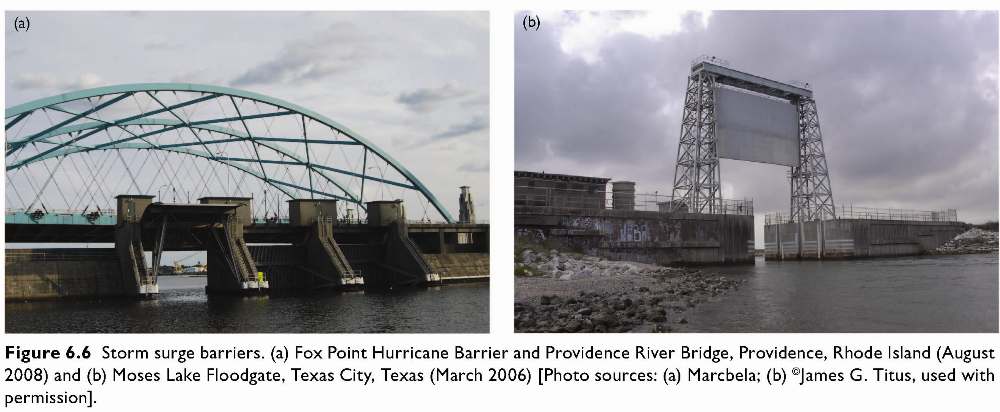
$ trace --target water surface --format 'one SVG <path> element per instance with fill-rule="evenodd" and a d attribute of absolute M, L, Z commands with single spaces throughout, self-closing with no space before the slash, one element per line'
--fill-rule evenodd
<path fill-rule="evenodd" d="M 203 292 L 207 277 L 164 276 L 159 278 L 161 295 L 155 300 L 138 301 L 128 300 L 20 302 L 6 303 L 6 332 L 107 333 L 140 332 L 204 333 L 221 332 L 260 333 L 361 333 L 384 332 L 424 333 L 485 333 L 489 331 L 489 288 L 487 283 L 451 285 L 439 287 L 410 289 L 385 293 L 363 292 L 334 293 L 280 297 L 209 297 Z"/>
<path fill-rule="evenodd" d="M 707 269 L 746 279 L 740 288 L 720 299 L 699 305 L 687 317 L 689 323 L 681 330 L 710 332 L 998 332 L 998 255 L 994 254 L 907 257 L 847 260 L 764 262 L 760 257 L 753 266 L 736 266 L 714 267 Z"/>

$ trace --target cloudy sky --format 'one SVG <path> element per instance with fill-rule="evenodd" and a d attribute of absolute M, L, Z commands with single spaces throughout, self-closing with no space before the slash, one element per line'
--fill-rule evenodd
<path fill-rule="evenodd" d="M 433 191 L 454 216 L 458 217 L 458 186 L 471 185 L 479 219 L 489 218 L 489 30 L 487 13 L 411 12 L 407 13 L 287 12 L 157 12 L 125 13 L 67 12 L 59 13 L 31 13 L 31 32 L 21 33 L 6 29 L 6 102 L 8 106 L 68 91 L 105 85 L 142 82 L 190 82 L 234 87 L 280 98 L 324 114 L 364 136 L 396 158 Z"/>
<path fill-rule="evenodd" d="M 924 210 L 958 208 L 960 219 L 973 222 L 997 219 L 998 177 L 997 74 L 998 66 L 997 13 L 909 12 L 771 12 L 585 13 L 539 13 L 543 23 L 539 31 L 516 30 L 516 169 L 599 176 L 638 181 L 637 191 L 668 193 L 672 187 L 686 78 L 692 60 L 705 53 L 727 59 L 732 67 L 777 80 L 810 82 L 815 93 L 836 203 Z M 721 165 L 724 198 L 753 198 L 756 212 L 787 211 L 789 199 L 788 167 L 724 160 Z"/>

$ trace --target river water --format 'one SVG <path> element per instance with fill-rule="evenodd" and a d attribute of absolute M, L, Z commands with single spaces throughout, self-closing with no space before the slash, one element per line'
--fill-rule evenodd
<path fill-rule="evenodd" d="M 6 303 L 6 332 L 107 333 L 203 333 L 224 332 L 247 333 L 362 333 L 392 332 L 413 333 L 489 333 L 489 284 L 464 284 L 378 293 L 368 292 L 352 292 L 280 297 L 208 297 L 204 291 L 206 277 L 167 276 L 159 278 L 160 295 L 156 300 L 136 301 L 131 300 L 20 302 Z"/>
<path fill-rule="evenodd" d="M 998 254 L 932 256 L 847 260 L 765 262 L 759 257 L 754 266 L 725 266 L 706 269 L 746 280 L 738 289 L 716 300 L 699 305 L 686 315 L 689 324 L 681 326 L 682 331 L 709 332 L 998 332 Z"/>

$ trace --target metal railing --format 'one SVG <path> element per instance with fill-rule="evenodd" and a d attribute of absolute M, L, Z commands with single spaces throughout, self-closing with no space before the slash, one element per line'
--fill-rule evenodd
<path fill-rule="evenodd" d="M 841 205 L 836 208 L 836 219 L 881 220 L 936 222 L 958 222 L 957 209 L 949 209 L 934 211 L 926 211 L 902 209 L 880 208 L 863 207 L 851 205 Z M 788 223 L 792 222 L 791 216 L 783 211 L 765 215 L 765 225 Z"/>
<path fill-rule="evenodd" d="M 789 84 L 793 86 L 808 90 L 812 90 L 812 86 L 808 82 L 797 80 L 793 80 L 786 82 Z"/>
<path fill-rule="evenodd" d="M 515 206 L 534 206 L 573 210 L 628 210 L 662 212 L 687 212 L 686 206 L 683 199 L 676 199 L 672 196 L 656 193 L 636 193 L 632 195 L 620 194 L 616 196 L 611 190 L 566 189 L 560 188 L 529 186 L 514 186 Z M 724 199 L 715 205 L 714 210 L 709 214 L 746 215 L 753 215 L 753 205 L 752 200 L 738 200 Z"/>
<path fill-rule="evenodd" d="M 64 210 L 35 210 L 29 211 L 22 209 L 5 209 L 5 224 L 38 224 L 115 225 L 117 214 L 113 212 L 103 212 L 98 213 L 92 212 Z M 291 221 L 288 216 L 253 216 L 253 225 L 287 224 Z M 333 223 L 342 224 L 366 224 L 368 219 L 353 217 L 337 217 Z M 440 220 L 418 219 L 407 219 L 408 223 L 446 223 Z M 489 220 L 476 220 L 475 224 L 489 224 Z"/>
<path fill-rule="evenodd" d="M 290 221 L 288 217 L 259 217 L 255 216 L 253 219 L 253 224 L 259 224 L 257 225 L 266 224 L 286 224 Z"/>
<path fill-rule="evenodd" d="M 12 224 L 72 224 L 111 225 L 115 224 L 116 214 L 103 211 L 99 212 L 95 211 L 47 210 L 37 209 L 33 210 L 17 209 L 5 209 L 5 223 Z"/>
<path fill-rule="evenodd" d="M 726 67 L 730 67 L 729 61 L 718 57 L 713 55 L 702 54 L 691 61 L 691 66 L 695 66 L 700 63 L 704 62 L 708 62 L 716 65 Z"/>

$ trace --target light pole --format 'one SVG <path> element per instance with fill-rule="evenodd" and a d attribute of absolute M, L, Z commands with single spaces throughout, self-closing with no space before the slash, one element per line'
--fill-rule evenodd
<path fill-rule="evenodd" d="M 169 186 L 168 184 L 164 184 L 160 186 L 159 186 L 157 190 L 157 200 L 161 202 L 162 202 L 161 193 L 162 195 L 162 189 Z"/>

